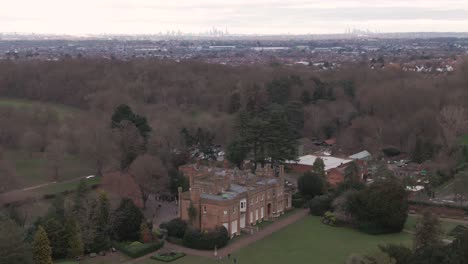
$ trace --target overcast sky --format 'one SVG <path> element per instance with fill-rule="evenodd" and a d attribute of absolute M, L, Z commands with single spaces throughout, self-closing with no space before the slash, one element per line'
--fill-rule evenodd
<path fill-rule="evenodd" d="M 313 0 L 0 0 L 0 32 L 45 33 L 66 33 L 70 34 L 103 33 L 149 34 L 163 32 L 170 30 L 180 30 L 184 32 L 199 33 L 214 27 L 221 29 L 227 28 L 230 33 L 257 34 L 273 34 L 342 33 L 348 28 L 367 29 L 384 32 L 413 32 L 417 31 L 468 32 L 468 0 Z"/>

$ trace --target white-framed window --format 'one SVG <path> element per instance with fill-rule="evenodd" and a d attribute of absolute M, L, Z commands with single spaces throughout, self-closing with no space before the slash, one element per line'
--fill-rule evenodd
<path fill-rule="evenodd" d="M 264 199 L 264 194 L 262 193 L 261 197 L 261 201 L 265 200 Z"/>
<path fill-rule="evenodd" d="M 263 220 L 264 216 L 264 209 L 265 208 L 261 207 L 261 216 L 260 216 Z"/>
<path fill-rule="evenodd" d="M 206 206 L 203 206 L 203 213 L 207 213 L 207 209 Z"/>
<path fill-rule="evenodd" d="M 258 209 L 256 209 L 255 212 L 255 220 L 256 222 L 259 218 Z"/>
<path fill-rule="evenodd" d="M 224 210 L 224 215 L 227 215 L 228 213 L 228 211 L 226 210 Z"/>
<path fill-rule="evenodd" d="M 254 222 L 253 221 L 253 212 L 250 212 L 250 223 Z"/>
<path fill-rule="evenodd" d="M 246 202 L 241 202 L 240 205 L 241 210 L 242 209 L 246 208 Z"/>
<path fill-rule="evenodd" d="M 237 209 L 234 205 L 232 212 L 234 215 L 236 213 Z"/>

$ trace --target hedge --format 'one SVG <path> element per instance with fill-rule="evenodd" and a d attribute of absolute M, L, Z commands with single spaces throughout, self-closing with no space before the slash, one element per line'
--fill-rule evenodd
<path fill-rule="evenodd" d="M 332 197 L 328 195 L 321 195 L 323 196 L 318 196 L 314 197 L 310 202 L 309 200 L 309 206 L 310 212 L 312 215 L 319 216 L 323 216 L 327 211 L 331 209 L 331 205 L 333 201 Z"/>
<path fill-rule="evenodd" d="M 171 221 L 160 224 L 160 228 L 166 229 L 168 232 L 168 236 L 170 237 L 183 238 L 188 226 L 187 222 L 178 218 L 172 220 Z"/>
<path fill-rule="evenodd" d="M 160 253 L 153 256 L 150 258 L 158 261 L 167 262 L 171 262 L 186 256 L 186 254 L 179 252 L 176 252 L 172 253 Z"/>
<path fill-rule="evenodd" d="M 211 250 L 215 248 L 215 247 L 220 248 L 226 246 L 229 240 L 228 230 L 223 226 L 219 226 L 214 229 L 209 231 L 200 232 L 199 230 L 191 228 L 187 229 L 183 239 L 183 245 L 190 248 L 196 249 L 207 250 Z"/>
<path fill-rule="evenodd" d="M 115 242 L 113 243 L 113 247 L 114 247 L 123 253 L 132 258 L 137 258 L 153 252 L 163 247 L 164 246 L 164 242 L 162 240 L 161 242 L 157 242 L 149 243 L 138 245 L 139 244 L 130 245 L 130 243 L 126 242 Z"/>
<path fill-rule="evenodd" d="M 306 204 L 304 200 L 305 199 L 300 198 L 298 199 L 292 199 L 292 206 L 295 208 L 304 208 L 304 207 Z"/>

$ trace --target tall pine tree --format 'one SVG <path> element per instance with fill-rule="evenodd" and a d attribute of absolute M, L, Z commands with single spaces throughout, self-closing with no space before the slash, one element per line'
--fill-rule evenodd
<path fill-rule="evenodd" d="M 104 192 L 101 192 L 99 196 L 97 209 L 96 216 L 96 232 L 94 241 L 92 249 L 97 252 L 101 251 L 106 250 L 110 247 L 110 236 L 109 232 L 110 218 L 110 204 L 109 200 L 107 196 Z"/>
<path fill-rule="evenodd" d="M 74 258 L 80 256 L 84 253 L 84 249 L 80 227 L 76 220 L 72 217 L 69 217 L 66 222 L 65 228 L 67 240 L 67 247 L 68 245 L 67 253 L 67 257 L 72 258 Z"/>
<path fill-rule="evenodd" d="M 39 226 L 37 231 L 36 232 L 33 243 L 32 247 L 33 251 L 33 259 L 35 264 L 53 264 L 51 255 L 52 253 L 52 249 L 51 249 L 49 240 L 46 232 L 42 226 Z"/>
<path fill-rule="evenodd" d="M 118 241 L 136 241 L 140 239 L 140 227 L 142 222 L 144 218 L 143 214 L 138 207 L 136 207 L 132 200 L 127 198 L 123 198 L 119 206 L 115 211 L 112 218 L 113 220 L 112 226 L 113 230 L 113 238 Z"/>
<path fill-rule="evenodd" d="M 44 222 L 43 227 L 47 234 L 52 250 L 52 257 L 55 259 L 65 258 L 67 255 L 68 242 L 67 233 L 66 234 L 64 223 L 59 221 L 57 218 L 51 217 Z"/>

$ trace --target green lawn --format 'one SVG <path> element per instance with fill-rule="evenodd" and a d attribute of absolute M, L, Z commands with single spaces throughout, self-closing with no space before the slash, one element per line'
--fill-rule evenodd
<path fill-rule="evenodd" d="M 442 229 L 445 237 L 451 239 L 453 239 L 453 237 L 451 237 L 447 234 L 450 232 L 456 227 L 456 226 L 464 224 L 459 223 L 450 221 L 442 220 L 441 223 Z M 417 220 L 420 216 L 409 216 L 407 221 L 405 225 L 405 229 L 408 230 L 412 231 L 416 228 L 415 227 Z M 468 227 L 468 225 L 465 225 L 464 226 Z"/>
<path fill-rule="evenodd" d="M 308 216 L 296 223 L 266 238 L 238 251 L 233 253 L 233 256 L 237 257 L 239 263 L 273 264 L 280 263 L 313 263 L 342 264 L 350 254 L 363 254 L 370 253 L 376 250 L 379 244 L 393 243 L 411 245 L 411 235 L 404 233 L 375 236 L 365 234 L 353 229 L 349 228 L 332 227 L 322 224 L 319 217 Z M 218 262 L 211 260 L 192 256 L 188 256 L 171 263 L 178 264 L 213 264 Z M 145 264 L 159 264 L 160 262 L 153 260 L 146 260 Z"/>
<path fill-rule="evenodd" d="M 22 186 L 25 187 L 35 186 L 44 183 L 53 181 L 51 171 L 43 154 L 39 153 L 34 153 L 32 156 L 28 153 L 16 151 L 14 152 L 7 153 L 7 158 L 13 161 L 16 167 L 16 170 Z M 67 156 L 64 161 L 60 169 L 60 181 L 68 180 L 83 176 L 92 175 L 95 171 L 90 162 L 85 162 L 73 156 Z"/>
<path fill-rule="evenodd" d="M 71 117 L 75 115 L 81 111 L 76 108 L 71 107 L 64 105 L 37 101 L 20 99 L 4 98 L 0 98 L 0 106 L 8 106 L 18 108 L 28 109 L 32 109 L 35 107 L 39 107 L 56 112 L 60 119 Z"/>

